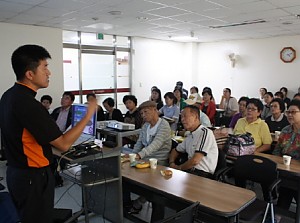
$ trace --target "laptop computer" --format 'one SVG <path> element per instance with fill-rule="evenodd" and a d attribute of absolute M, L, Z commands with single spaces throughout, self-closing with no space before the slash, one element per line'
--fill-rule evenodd
<path fill-rule="evenodd" d="M 94 141 L 96 134 L 97 116 L 96 118 L 97 113 L 95 111 L 95 113 L 83 130 L 83 131 L 80 137 L 74 142 L 73 146 L 74 146 L 90 141 Z M 87 105 L 83 104 L 73 104 L 72 107 L 72 127 L 74 127 L 85 115 L 87 111 Z"/>

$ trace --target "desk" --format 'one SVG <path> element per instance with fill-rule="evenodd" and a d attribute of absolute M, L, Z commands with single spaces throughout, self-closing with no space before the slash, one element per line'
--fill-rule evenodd
<path fill-rule="evenodd" d="M 291 189 L 298 191 L 297 203 L 296 214 L 296 223 L 300 223 L 300 161 L 292 159 L 291 162 L 290 166 L 283 165 L 283 161 L 282 157 L 270 154 L 260 153 L 255 153 L 255 155 L 257 155 L 268 158 L 273 161 L 277 163 L 278 170 L 282 181 L 281 185 L 282 185 Z"/>
<path fill-rule="evenodd" d="M 120 169 L 120 152 L 119 148 L 112 149 L 103 147 L 102 152 L 97 151 L 91 155 L 89 155 L 76 159 L 65 158 L 72 164 L 80 164 L 62 171 L 59 175 L 81 186 L 82 190 L 82 197 L 83 199 L 82 210 L 75 214 L 68 222 L 72 222 L 84 212 L 85 214 L 85 222 L 89 223 L 88 214 L 88 210 L 101 215 L 112 222 L 123 222 L 122 192 L 122 181 Z M 53 149 L 54 154 L 61 156 L 61 154 L 57 149 Z"/>
<path fill-rule="evenodd" d="M 135 135 L 139 134 L 141 129 L 130 130 L 126 131 L 120 131 L 115 129 L 109 128 L 97 128 L 97 138 L 100 138 L 100 134 L 115 136 L 116 136 L 117 144 L 116 148 L 117 147 L 122 147 L 122 138 L 125 137 L 133 135 Z"/>
<path fill-rule="evenodd" d="M 151 201 L 160 203 L 177 210 L 197 201 L 200 202 L 199 210 L 210 217 L 210 222 L 229 222 L 229 220 L 234 219 L 239 213 L 241 211 L 255 200 L 256 196 L 254 192 L 252 191 L 215 181 L 187 173 L 176 169 L 172 169 L 173 173 L 171 178 L 163 177 L 160 173 L 160 171 L 168 168 L 163 166 L 158 166 L 156 170 L 148 168 L 144 169 L 139 169 L 130 167 L 128 162 L 121 165 L 121 170 L 123 178 L 123 182 L 129 185 L 131 189 L 139 194 L 144 196 Z"/>

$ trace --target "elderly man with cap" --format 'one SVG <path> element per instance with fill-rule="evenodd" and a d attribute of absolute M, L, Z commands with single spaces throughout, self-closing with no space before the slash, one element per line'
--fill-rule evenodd
<path fill-rule="evenodd" d="M 158 164 L 163 165 L 168 165 L 168 159 L 169 153 L 171 149 L 171 131 L 169 123 L 165 119 L 159 118 L 157 109 L 155 101 L 144 101 L 139 107 L 141 115 L 145 123 L 142 127 L 139 137 L 131 153 L 136 153 L 136 159 L 149 160 L 149 158 L 154 158 L 158 159 Z M 146 201 L 144 197 L 140 197 L 133 202 L 131 201 L 129 188 L 123 187 L 123 201 L 126 212 L 133 214 L 137 214 L 142 208 L 142 206 Z M 126 152 L 125 147 L 122 152 Z"/>
<path fill-rule="evenodd" d="M 137 154 L 137 159 L 147 160 L 150 158 L 157 158 L 160 165 L 167 165 L 168 154 L 169 154 L 171 147 L 171 137 L 170 133 L 171 131 L 169 123 L 166 120 L 159 118 L 158 113 L 156 107 L 156 103 L 152 101 L 147 101 L 142 103 L 139 107 L 142 118 L 145 123 L 142 127 L 139 137 L 134 147 L 132 152 Z"/>

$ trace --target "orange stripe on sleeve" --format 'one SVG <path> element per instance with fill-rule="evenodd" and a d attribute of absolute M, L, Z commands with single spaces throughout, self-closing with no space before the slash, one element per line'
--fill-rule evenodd
<path fill-rule="evenodd" d="M 23 148 L 24 153 L 27 157 L 28 166 L 30 167 L 34 167 L 38 168 L 48 166 L 49 164 L 49 160 L 45 157 L 43 153 L 43 149 L 41 145 L 39 145 L 35 139 L 26 128 L 25 130 L 24 128 L 22 136 Z"/>

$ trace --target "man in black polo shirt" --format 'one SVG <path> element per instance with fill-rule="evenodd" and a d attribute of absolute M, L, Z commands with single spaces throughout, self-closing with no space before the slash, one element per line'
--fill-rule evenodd
<path fill-rule="evenodd" d="M 62 134 L 55 122 L 50 116 L 48 112 L 35 97 L 38 89 L 47 88 L 49 84 L 50 73 L 47 60 L 51 58 L 47 50 L 40 46 L 34 45 L 24 45 L 15 50 L 11 58 L 12 66 L 16 76 L 17 82 L 3 94 L 0 103 L 0 126 L 3 137 L 3 141 L 7 158 L 7 186 L 20 216 L 22 223 L 52 223 L 52 215 L 54 204 L 54 182 L 53 175 L 49 166 L 52 161 L 52 154 L 51 145 L 63 151 L 67 151 L 74 142 L 80 135 L 82 131 L 96 110 L 96 102 L 90 103 L 88 109 L 86 116 L 73 128 L 66 133 Z"/>

